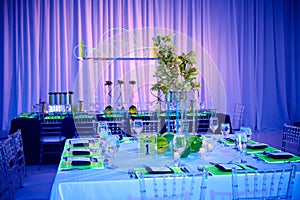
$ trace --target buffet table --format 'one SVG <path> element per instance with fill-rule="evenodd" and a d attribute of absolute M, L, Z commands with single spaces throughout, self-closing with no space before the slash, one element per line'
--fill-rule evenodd
<path fill-rule="evenodd" d="M 37 114 L 24 113 L 15 118 L 11 120 L 10 134 L 14 133 L 20 128 L 22 132 L 22 136 L 24 147 L 24 152 L 27 165 L 34 165 L 39 163 L 40 135 L 40 121 Z M 72 139 L 75 135 L 76 129 L 73 118 L 73 115 L 67 113 L 62 120 L 62 135 Z M 146 113 L 129 116 L 131 115 L 125 116 L 125 128 L 124 132 L 126 133 L 130 132 L 130 126 L 129 119 L 141 119 L 146 120 L 150 119 L 150 115 Z M 194 118 L 197 120 L 205 123 L 201 124 L 199 122 L 199 127 L 206 132 L 209 130 L 207 121 L 208 121 L 210 114 L 204 112 Z M 96 113 L 96 117 L 98 121 L 110 121 L 114 119 L 114 115 L 107 115 Z M 219 118 L 219 124 L 224 123 L 230 123 L 230 116 L 226 114 L 221 113 L 217 113 L 217 117 Z M 165 122 L 166 116 L 162 114 L 161 121 L 161 133 L 166 132 L 166 127 Z M 58 163 L 59 157 L 52 160 L 48 160 L 49 163 Z M 216 132 L 220 131 L 219 127 Z M 190 115 L 189 120 L 192 118 Z M 119 115 L 116 117 L 120 117 Z M 121 116 L 124 117 L 124 115 Z"/>
<path fill-rule="evenodd" d="M 129 175 L 127 171 L 132 171 L 132 169 L 141 168 L 145 165 L 150 166 L 170 166 L 173 162 L 173 158 L 167 155 L 159 154 L 155 156 L 145 157 L 141 157 L 138 153 L 137 144 L 135 140 L 127 143 L 121 143 L 121 146 L 114 159 L 114 165 L 118 167 L 114 169 L 109 169 L 104 166 L 98 169 L 79 169 L 75 168 L 62 170 L 60 167 L 57 172 L 51 193 L 51 199 L 55 200 L 60 199 L 140 199 L 140 189 L 139 180 Z M 187 168 L 189 172 L 195 172 L 204 168 L 209 169 L 215 163 L 225 163 L 238 161 L 239 155 L 235 149 L 231 146 L 224 146 L 218 143 L 211 152 L 203 156 L 199 156 L 198 153 L 192 153 L 186 158 L 181 159 L 183 166 Z M 211 173 L 208 178 L 205 199 L 231 199 L 231 177 L 230 173 L 220 175 Z M 268 169 L 288 167 L 292 165 L 291 161 L 279 163 L 268 163 L 262 160 L 255 158 L 254 154 L 245 155 L 246 165 L 260 169 Z M 296 162 L 293 162 L 297 167 L 296 179 L 294 187 L 293 200 L 300 199 L 300 191 L 297 189 L 300 188 L 300 158 L 295 156 Z"/>

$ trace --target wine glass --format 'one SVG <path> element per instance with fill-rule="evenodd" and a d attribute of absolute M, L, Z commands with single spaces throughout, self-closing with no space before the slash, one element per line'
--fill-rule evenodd
<path fill-rule="evenodd" d="M 109 129 L 106 121 L 99 121 L 98 124 L 97 131 L 97 135 L 101 138 L 106 138 L 107 136 L 110 132 L 110 131 Z"/>
<path fill-rule="evenodd" d="M 212 133 L 215 134 L 215 132 L 219 126 L 219 119 L 216 117 L 210 117 L 209 125 L 210 129 L 214 132 Z"/>
<path fill-rule="evenodd" d="M 134 135 L 138 135 L 142 132 L 143 128 L 143 121 L 140 119 L 135 119 L 132 123 L 132 128 L 134 132 Z"/>
<path fill-rule="evenodd" d="M 240 163 L 245 163 L 247 162 L 243 159 L 245 150 L 247 145 L 247 136 L 245 132 L 243 131 L 237 131 L 235 134 L 235 144 L 237 149 L 240 153 Z"/>
<path fill-rule="evenodd" d="M 223 136 L 224 139 L 226 139 L 230 132 L 230 124 L 228 123 L 222 123 L 221 126 L 221 132 Z"/>
<path fill-rule="evenodd" d="M 252 131 L 250 127 L 241 127 L 240 130 L 245 132 L 247 137 L 248 142 L 250 140 L 251 140 L 252 135 Z"/>
<path fill-rule="evenodd" d="M 185 150 L 186 146 L 186 142 L 184 134 L 180 133 L 176 133 L 174 136 L 173 141 L 174 154 L 174 158 L 177 163 L 178 166 L 182 165 L 180 163 L 180 157 L 184 150 Z"/>

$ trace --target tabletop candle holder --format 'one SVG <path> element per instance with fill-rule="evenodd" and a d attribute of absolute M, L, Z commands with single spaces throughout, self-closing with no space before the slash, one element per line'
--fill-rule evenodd
<path fill-rule="evenodd" d="M 53 105 L 53 92 L 49 92 L 48 95 L 49 93 L 49 105 Z"/>
<path fill-rule="evenodd" d="M 63 104 L 62 101 L 62 92 L 58 92 L 59 98 L 59 104 L 62 105 Z"/>
<path fill-rule="evenodd" d="M 73 91 L 69 91 L 69 104 L 72 105 L 72 95 L 75 93 Z"/>
<path fill-rule="evenodd" d="M 81 100 L 79 100 L 79 112 L 83 112 L 83 101 Z"/>
<path fill-rule="evenodd" d="M 64 104 L 67 105 L 67 92 L 62 92 L 64 101 Z"/>

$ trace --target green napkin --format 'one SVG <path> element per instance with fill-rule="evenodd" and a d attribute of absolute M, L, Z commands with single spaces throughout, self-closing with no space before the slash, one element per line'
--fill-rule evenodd
<path fill-rule="evenodd" d="M 277 149 L 273 147 L 268 146 L 267 148 L 261 149 L 252 149 L 248 148 L 246 149 L 246 153 L 261 153 L 265 151 L 276 151 Z"/>
<path fill-rule="evenodd" d="M 91 164 L 89 165 L 84 165 L 74 166 L 70 163 L 73 161 L 67 161 L 63 159 L 61 159 L 59 166 L 59 170 L 64 170 L 81 169 L 104 169 L 104 165 L 102 160 L 101 158 L 97 158 L 97 162 L 91 162 Z"/>
<path fill-rule="evenodd" d="M 100 154 L 100 149 L 98 148 L 86 148 L 74 147 L 76 148 L 72 148 L 64 149 L 64 150 L 62 154 L 62 158 L 66 157 L 73 156 L 73 151 L 80 151 L 80 150 L 84 151 L 88 151 L 91 153 L 88 155 L 78 155 L 76 156 L 88 157 L 92 158 L 93 157 L 99 157 L 101 153 Z"/>
<path fill-rule="evenodd" d="M 214 165 L 204 165 L 203 168 L 206 168 L 211 175 L 231 175 L 232 172 L 230 171 L 225 171 L 221 170 Z M 239 166 L 246 170 L 252 170 L 254 169 L 243 164 L 237 164 L 237 166 Z"/>
<path fill-rule="evenodd" d="M 76 139 L 68 139 L 65 143 L 65 147 L 64 147 L 65 149 L 69 148 L 99 148 L 100 144 L 100 140 L 91 140 L 94 142 L 89 142 L 89 140 L 87 139 L 78 140 Z M 71 144 L 70 145 L 70 141 L 77 141 L 79 143 L 87 143 L 90 145 L 88 146 L 82 146 L 76 147 L 76 146 L 74 147 L 73 143 Z"/>
<path fill-rule="evenodd" d="M 292 155 L 294 156 L 290 158 L 280 159 L 268 157 L 267 155 L 261 154 L 256 154 L 256 158 L 257 157 L 262 160 L 268 163 L 281 163 L 296 162 L 300 162 L 300 157 L 295 155 Z"/>
<path fill-rule="evenodd" d="M 136 168 L 135 167 L 134 172 L 136 175 L 136 177 L 139 177 L 139 174 L 142 173 L 146 176 L 154 175 L 152 176 L 159 175 L 157 174 L 152 174 L 147 171 L 146 168 Z M 184 174 L 185 172 L 179 167 L 169 167 L 173 170 L 174 174 Z M 160 175 L 162 175 L 161 173 Z"/>

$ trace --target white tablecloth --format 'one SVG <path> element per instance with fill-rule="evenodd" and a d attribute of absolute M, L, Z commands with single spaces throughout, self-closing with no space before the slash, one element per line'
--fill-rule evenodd
<path fill-rule="evenodd" d="M 128 169 L 143 167 L 143 165 L 156 166 L 162 166 L 170 164 L 173 161 L 171 157 L 167 157 L 162 155 L 158 155 L 153 157 L 140 157 L 137 152 L 137 143 L 122 143 L 121 148 L 117 154 L 114 163 L 119 168 L 115 169 L 109 169 L 95 170 L 91 169 L 83 170 L 58 171 L 51 192 L 51 199 L 56 200 L 60 199 L 64 200 L 75 199 L 81 200 L 90 199 L 140 199 L 140 189 L 138 179 L 130 178 L 128 174 Z M 201 157 L 196 154 L 192 154 L 187 158 L 182 159 L 182 163 L 192 172 L 197 172 L 197 166 L 207 165 L 211 163 L 226 163 L 238 158 L 238 153 L 231 147 L 225 147 L 217 146 L 213 151 L 204 157 Z M 206 199 L 231 199 L 231 176 L 229 175 L 208 176 L 206 193 L 205 195 Z M 251 155 L 247 155 L 245 158 L 249 164 L 259 169 L 288 167 L 292 163 L 280 164 L 268 164 L 263 161 L 256 160 Z M 294 188 L 293 200 L 300 199 L 300 163 L 295 163 L 297 166 L 296 182 Z"/>

